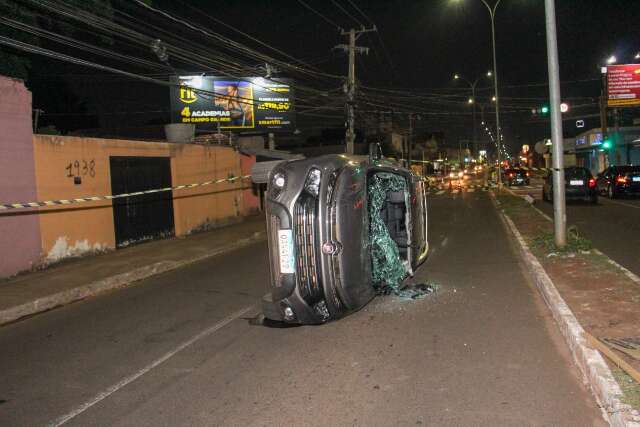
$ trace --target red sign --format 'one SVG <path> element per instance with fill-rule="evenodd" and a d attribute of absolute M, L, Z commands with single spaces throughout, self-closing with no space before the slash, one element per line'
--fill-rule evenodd
<path fill-rule="evenodd" d="M 608 101 L 608 106 L 612 107 L 629 106 L 635 106 L 640 105 L 640 64 L 628 64 L 624 65 L 612 65 L 607 67 Z"/>

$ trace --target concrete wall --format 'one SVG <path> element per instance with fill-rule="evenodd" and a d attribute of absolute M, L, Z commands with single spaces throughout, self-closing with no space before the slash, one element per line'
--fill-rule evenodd
<path fill-rule="evenodd" d="M 110 156 L 132 156 L 169 157 L 171 161 L 172 186 L 202 182 L 215 179 L 242 175 L 243 164 L 248 169 L 255 158 L 243 158 L 239 153 L 228 147 L 75 137 L 35 135 L 33 141 L 35 156 L 38 200 L 50 200 L 111 194 Z M 81 205 L 46 207 L 41 209 L 40 221 L 42 257 L 44 263 L 56 261 L 65 257 L 115 248 L 115 233 L 111 201 L 100 201 Z M 247 181 L 228 183 L 175 191 L 173 201 L 175 232 L 178 236 L 240 220 L 244 216 L 256 210 L 259 200 L 250 191 L 251 185 Z"/>
<path fill-rule="evenodd" d="M 25 200 L 34 200 L 37 196 L 34 166 L 34 154 L 32 140 L 32 125 L 31 118 L 32 112 L 31 95 L 22 82 L 0 76 L 0 202 L 8 203 Z M 27 212 L 1 212 L 0 217 L 0 277 L 8 276 L 30 268 L 40 258 L 40 234 L 38 216 Z"/>

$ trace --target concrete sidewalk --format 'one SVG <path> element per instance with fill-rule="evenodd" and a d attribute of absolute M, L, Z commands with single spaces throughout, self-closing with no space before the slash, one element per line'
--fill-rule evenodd
<path fill-rule="evenodd" d="M 263 215 L 248 218 L 241 223 L 181 238 L 176 238 L 151 242 L 99 255 L 70 260 L 46 269 L 20 275 L 14 278 L 0 282 L 0 325 L 62 305 L 130 284 L 136 281 L 171 270 L 238 248 L 260 241 L 265 239 L 265 224 Z"/>

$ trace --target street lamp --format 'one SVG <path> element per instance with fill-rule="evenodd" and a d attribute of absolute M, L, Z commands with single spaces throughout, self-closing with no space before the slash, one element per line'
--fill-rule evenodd
<path fill-rule="evenodd" d="M 488 4 L 486 0 L 481 0 L 488 10 L 491 22 L 492 43 L 493 65 L 493 70 L 495 98 L 496 129 L 500 129 L 500 120 L 498 96 L 498 78 L 496 54 L 495 31 L 495 18 L 496 10 L 501 1 L 502 0 L 497 0 L 493 7 Z M 497 175 L 498 186 L 502 186 L 502 180 L 500 170 Z M 500 151 L 501 143 L 498 138 L 498 164 L 500 164 Z"/>
<path fill-rule="evenodd" d="M 617 57 L 615 55 L 611 55 L 606 61 L 608 65 L 615 64 L 617 61 Z"/>
<path fill-rule="evenodd" d="M 476 110 L 475 105 L 476 94 L 475 94 L 477 83 L 485 76 L 480 76 L 472 82 L 461 76 L 460 74 L 456 73 L 453 77 L 454 80 L 462 80 L 470 87 L 472 96 L 468 99 L 467 103 L 473 106 L 472 115 L 473 113 L 473 146 L 475 151 L 477 151 L 477 143 L 476 120 Z M 490 69 L 486 74 L 487 78 L 492 75 L 492 71 Z"/>

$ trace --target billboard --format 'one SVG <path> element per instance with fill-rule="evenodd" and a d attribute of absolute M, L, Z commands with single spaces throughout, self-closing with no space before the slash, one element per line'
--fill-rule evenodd
<path fill-rule="evenodd" d="M 624 65 L 611 65 L 607 67 L 608 106 L 613 107 L 636 106 L 640 105 L 640 64 L 628 64 Z"/>
<path fill-rule="evenodd" d="M 219 128 L 223 130 L 254 131 L 293 131 L 295 127 L 293 92 L 289 79 L 267 79 L 250 77 L 237 79 L 197 75 L 181 76 L 173 80 L 177 84 L 171 88 L 171 102 L 172 122 L 196 124 L 198 129 L 215 131 Z"/>

